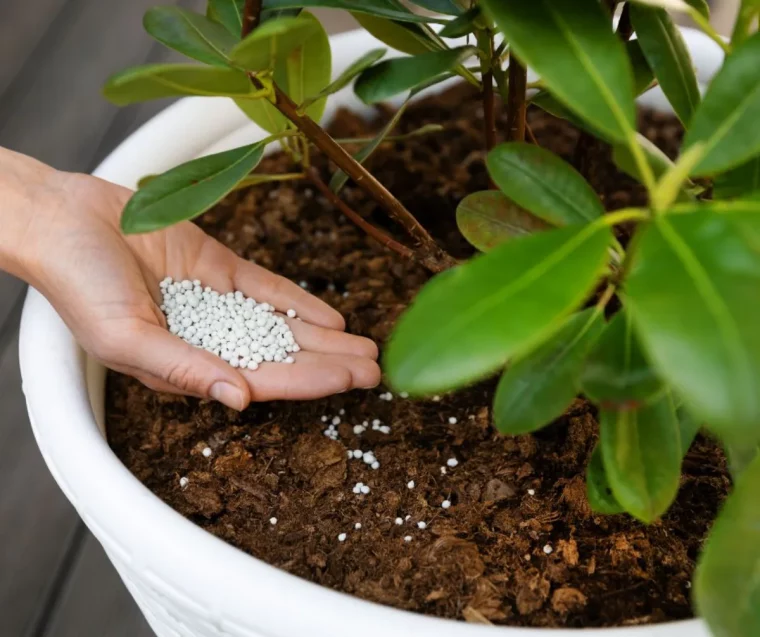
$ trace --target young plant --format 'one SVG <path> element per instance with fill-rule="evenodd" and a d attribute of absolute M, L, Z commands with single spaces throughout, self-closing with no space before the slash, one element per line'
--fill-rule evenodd
<path fill-rule="evenodd" d="M 128 70 L 109 79 L 105 94 L 119 105 L 170 95 L 228 96 L 270 136 L 256 144 L 198 159 L 145 181 L 124 211 L 122 226 L 127 233 L 149 231 L 200 215 L 234 189 L 271 181 L 307 179 L 352 221 L 385 246 L 438 272 L 458 266 L 433 278 L 400 321 L 386 350 L 385 369 L 393 386 L 418 396 L 453 390 L 504 370 L 494 399 L 494 422 L 500 431 L 514 435 L 532 432 L 558 419 L 579 392 L 600 408 L 600 440 L 587 469 L 588 496 L 594 510 L 607 514 L 626 512 L 649 524 L 664 514 L 677 494 L 682 459 L 701 426 L 722 439 L 737 481 L 704 549 L 696 574 L 695 603 L 716 636 L 760 635 L 760 509 L 753 492 L 760 484 L 760 149 L 760 38 L 755 31 L 760 1 L 744 0 L 730 41 L 725 41 L 710 28 L 706 0 L 415 0 L 425 16 L 394 0 L 210 0 L 206 16 L 167 6 L 148 11 L 144 26 L 156 39 L 205 65 L 157 65 Z M 494 188 L 466 196 L 456 212 L 462 235 L 485 254 L 457 265 L 404 206 L 365 169 L 364 162 L 390 136 L 407 103 L 378 135 L 352 156 L 318 124 L 328 97 L 353 82 L 356 94 L 368 104 L 419 91 L 456 75 L 475 86 L 483 98 L 488 171 Z M 582 167 L 586 145 L 595 138 L 612 146 L 614 162 L 646 187 L 648 205 L 608 213 L 581 173 L 536 144 L 525 117 L 528 102 L 572 122 L 583 130 L 576 157 Z M 384 59 L 386 49 L 369 51 L 333 80 L 329 40 L 309 6 L 347 9 L 379 40 L 410 57 Z M 635 97 L 658 83 L 687 131 L 680 156 L 675 164 L 636 131 Z M 686 12 L 725 53 L 725 62 L 703 97 L 688 50 L 668 11 Z M 367 191 L 410 238 L 403 244 L 358 215 L 338 195 L 349 178 Z M 299 170 L 278 176 L 254 173 L 267 144 L 279 141 Z M 328 184 L 310 163 L 313 147 L 326 154 L 339 169 Z M 622 246 L 612 230 L 622 223 L 633 229 L 633 240 Z M 507 127 L 496 130 L 497 93 L 507 111 Z M 527 66 L 539 75 L 528 83 Z"/>

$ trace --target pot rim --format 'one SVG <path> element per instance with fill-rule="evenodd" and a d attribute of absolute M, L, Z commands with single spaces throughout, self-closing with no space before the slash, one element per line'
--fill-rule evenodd
<path fill-rule="evenodd" d="M 25 302 L 20 333 L 20 364 L 30 420 L 40 451 L 57 482 L 128 583 L 133 579 L 148 586 L 154 594 L 186 609 L 226 634 L 277 637 L 308 635 L 315 637 L 353 637 L 359 628 L 365 637 L 385 637 L 389 634 L 432 635 L 439 637 L 469 637 L 497 631 L 508 637 L 570 637 L 587 630 L 604 637 L 708 637 L 708 632 L 700 620 L 608 629 L 551 629 L 476 625 L 418 614 L 373 603 L 311 583 L 249 556 L 193 524 L 160 500 L 138 481 L 111 451 L 104 437 L 104 400 L 105 370 L 83 352 L 55 311 L 36 290 L 30 288 Z M 94 172 L 97 176 L 133 189 L 142 175 L 165 171 L 184 160 L 261 139 L 265 134 L 226 98 L 186 98 L 165 109 L 125 140 Z M 721 64 L 722 54 L 718 46 L 696 30 L 682 29 L 702 82 L 706 83 Z M 360 54 L 381 44 L 366 32 L 358 30 L 331 37 L 336 75 Z M 371 112 L 347 88 L 330 100 L 324 117 L 328 119 L 342 106 L 367 114 Z M 662 95 L 652 90 L 643 103 L 662 108 Z"/>

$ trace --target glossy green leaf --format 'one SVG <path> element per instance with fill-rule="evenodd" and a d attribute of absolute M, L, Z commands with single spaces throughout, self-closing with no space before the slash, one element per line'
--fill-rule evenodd
<path fill-rule="evenodd" d="M 530 351 L 550 337 L 593 288 L 604 269 L 612 236 L 608 228 L 599 223 L 548 231 L 507 242 L 485 255 L 435 277 L 419 294 L 411 307 L 400 319 L 386 352 L 385 369 L 392 384 L 400 390 L 418 395 L 452 389 L 486 376 L 504 365 L 507 360 Z"/>
<path fill-rule="evenodd" d="M 321 26 L 316 18 L 308 18 L 309 14 L 304 14 L 297 17 L 286 17 L 270 21 L 260 25 L 234 48 L 230 54 L 230 58 L 237 64 L 250 71 L 260 71 L 274 68 L 276 63 L 285 59 L 293 51 L 301 47 L 319 31 Z"/>
<path fill-rule="evenodd" d="M 413 4 L 428 10 L 434 13 L 438 13 L 456 16 L 460 15 L 463 11 L 461 7 L 457 4 L 455 0 L 412 0 Z"/>
<path fill-rule="evenodd" d="M 122 106 L 127 104 L 161 98 L 191 95 L 206 96 L 227 96 L 232 97 L 250 95 L 254 91 L 246 74 L 235 69 L 190 65 L 155 64 L 131 68 L 113 75 L 109 79 L 103 89 L 104 96 L 115 104 Z"/>
<path fill-rule="evenodd" d="M 261 160 L 267 142 L 259 143 L 200 158 L 182 165 L 154 178 L 134 194 L 123 211 L 121 221 L 122 230 L 127 234 L 150 232 L 196 217 L 218 202 L 252 171 Z"/>
<path fill-rule="evenodd" d="M 713 525 L 699 560 L 695 577 L 695 600 L 698 614 L 704 618 L 715 637 L 756 637 L 760 632 L 760 527 L 760 457 L 758 455 L 736 483 L 733 492 L 724 503 L 721 513 Z"/>
<path fill-rule="evenodd" d="M 397 125 L 406 109 L 408 105 L 408 99 L 394 114 L 388 122 L 375 136 L 371 141 L 354 154 L 354 159 L 362 164 L 374 153 L 381 144 L 390 134 Z M 331 179 L 329 186 L 333 192 L 338 193 L 345 185 L 349 179 L 348 175 L 338 168 Z"/>
<path fill-rule="evenodd" d="M 316 95 L 309 98 L 300 104 L 300 108 L 307 107 L 319 99 L 327 97 L 339 91 L 345 87 L 362 72 L 378 61 L 387 53 L 387 49 L 383 48 L 379 48 L 368 51 L 353 63 L 331 83 Z"/>
<path fill-rule="evenodd" d="M 760 56 L 760 33 L 757 33 L 739 45 L 727 59 L 712 81 L 700 107 L 695 114 L 684 140 L 684 150 L 698 143 L 704 143 L 706 147 L 705 156 L 692 173 L 699 176 L 710 175 L 731 169 L 760 154 L 760 128 L 757 124 L 760 119 L 760 74 L 757 69 Z"/>
<path fill-rule="evenodd" d="M 625 141 L 631 137 L 635 128 L 635 111 L 632 72 L 623 44 L 611 30 L 609 16 L 598 0 L 533 0 L 526 2 L 495 0 L 482 0 L 485 9 L 492 17 L 519 58 L 537 72 L 553 95 L 577 114 L 614 141 Z"/>
<path fill-rule="evenodd" d="M 228 32 L 226 28 L 202 15 L 173 6 L 164 6 L 150 9 L 146 12 L 143 22 L 145 30 L 154 38 L 165 45 L 191 58 L 213 65 L 229 66 L 229 53 L 235 46 L 238 40 Z"/>
<path fill-rule="evenodd" d="M 756 157 L 731 170 L 716 177 L 713 184 L 713 197 L 716 199 L 732 199 L 744 197 L 756 193 L 760 193 L 760 157 Z"/>
<path fill-rule="evenodd" d="M 365 103 L 370 104 L 385 100 L 405 91 L 410 90 L 424 83 L 433 78 L 449 71 L 458 66 L 462 61 L 476 53 L 476 49 L 472 47 L 462 47 L 457 49 L 429 52 L 413 57 L 398 58 L 382 62 L 363 72 L 357 80 L 354 89 L 356 93 Z"/>
<path fill-rule="evenodd" d="M 498 145 L 487 155 L 487 167 L 492 180 L 506 196 L 522 207 L 555 226 L 591 222 L 604 214 L 604 209 L 597 195 L 585 179 L 571 166 L 553 153 L 538 146 L 525 143 L 512 142 Z"/>
<path fill-rule="evenodd" d="M 209 17 L 213 16 L 217 20 L 233 35 L 239 40 L 241 36 L 243 23 L 243 16 L 245 5 L 245 0 L 209 0 Z"/>
<path fill-rule="evenodd" d="M 477 26 L 477 21 L 481 14 L 481 9 L 479 5 L 475 5 L 464 13 L 453 20 L 449 21 L 439 33 L 440 37 L 451 38 L 456 38 L 465 36 L 473 32 Z"/>
<path fill-rule="evenodd" d="M 679 424 L 679 428 L 681 445 L 681 456 L 684 457 L 689 450 L 701 427 L 700 421 L 696 418 L 686 409 L 682 407 L 676 411 Z"/>
<path fill-rule="evenodd" d="M 541 219 L 515 204 L 497 189 L 472 193 L 464 198 L 457 207 L 456 216 L 458 228 L 468 242 L 482 252 L 487 252 L 509 239 L 514 237 L 531 234 L 549 229 L 551 226 Z"/>
<path fill-rule="evenodd" d="M 587 468 L 586 480 L 587 492 L 587 497 L 592 510 L 597 513 L 605 515 L 613 515 L 623 513 L 625 510 L 616 500 L 606 474 L 602 458 L 601 446 L 598 443 L 593 452 Z"/>
<path fill-rule="evenodd" d="M 649 7 L 631 5 L 630 10 L 638 41 L 649 64 L 662 89 L 681 121 L 688 125 L 701 100 L 696 75 L 689 51 L 679 29 L 665 10 Z"/>
<path fill-rule="evenodd" d="M 634 82 L 634 95 L 637 96 L 646 91 L 652 84 L 655 78 L 654 73 L 646 58 L 638 40 L 629 40 L 625 45 L 626 51 L 632 66 Z"/>
<path fill-rule="evenodd" d="M 394 49 L 410 55 L 417 55 L 442 48 L 421 25 L 412 23 L 400 22 L 360 13 L 352 13 L 353 16 L 362 27 L 377 39 Z"/>
<path fill-rule="evenodd" d="M 679 426 L 670 394 L 666 393 L 651 404 L 638 409 L 619 411 L 601 409 L 600 414 L 600 442 L 605 472 L 615 498 L 627 512 L 645 523 L 651 523 L 662 515 L 674 500 L 679 486 L 681 462 L 681 448 Z"/>
<path fill-rule="evenodd" d="M 543 88 L 531 98 L 531 102 L 554 116 L 567 120 L 577 127 L 607 141 L 612 141 L 601 131 L 595 128 L 592 122 L 585 122 L 579 118 L 547 91 Z M 637 40 L 629 40 L 625 45 L 626 51 L 632 67 L 634 82 L 634 94 L 638 96 L 650 88 L 654 80 L 654 75 Z"/>
<path fill-rule="evenodd" d="M 665 387 L 644 356 L 627 312 L 621 310 L 610 321 L 596 346 L 587 359 L 580 381 L 581 387 L 585 394 L 604 409 L 636 409 L 663 391 Z"/>
<path fill-rule="evenodd" d="M 390 0 L 264 0 L 263 7 L 268 10 L 279 9 L 307 8 L 320 7 L 346 10 L 396 20 L 408 22 L 444 22 L 445 20 L 433 17 L 416 14 L 406 9 L 401 5 Z"/>
<path fill-rule="evenodd" d="M 533 432 L 559 418 L 574 400 L 579 391 L 579 378 L 586 355 L 602 331 L 604 324 L 601 314 L 591 308 L 572 316 L 560 329 L 538 348 L 510 365 L 502 376 L 496 392 L 493 410 L 494 424 L 501 433 L 516 435 Z"/>
<path fill-rule="evenodd" d="M 661 216 L 642 230 L 625 288 L 626 304 L 641 342 L 649 359 L 664 379 L 669 382 L 690 410 L 727 438 L 745 439 L 753 435 L 760 420 L 760 270 L 760 253 L 757 242 L 760 230 L 760 215 L 754 212 L 716 214 L 712 211 L 682 206 L 685 214 Z"/>
<path fill-rule="evenodd" d="M 291 50 L 287 56 L 278 60 L 275 66 L 273 77 L 278 86 L 297 104 L 303 103 L 307 97 L 320 93 L 330 82 L 332 70 L 331 49 L 328 35 L 316 17 L 308 12 L 303 12 L 296 20 L 310 24 L 310 35 L 295 48 Z M 239 107 L 255 122 L 265 130 L 271 133 L 281 132 L 290 126 L 288 120 L 266 99 L 251 100 L 235 100 Z M 309 105 L 305 110 L 311 119 L 318 122 L 321 118 L 326 104 L 326 98 L 320 98 Z"/>

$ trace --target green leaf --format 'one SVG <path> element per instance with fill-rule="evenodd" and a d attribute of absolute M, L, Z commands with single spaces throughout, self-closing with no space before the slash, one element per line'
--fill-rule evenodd
<path fill-rule="evenodd" d="M 297 104 L 303 103 L 307 97 L 320 93 L 330 82 L 332 69 L 330 41 L 327 34 L 317 18 L 308 12 L 302 12 L 297 20 L 311 25 L 309 37 L 291 50 L 287 56 L 278 60 L 275 65 L 273 77 L 278 86 Z M 236 100 L 237 104 L 251 119 L 265 130 L 271 133 L 281 132 L 290 126 L 288 121 L 267 99 L 256 100 Z M 304 109 L 311 119 L 318 122 L 321 118 L 326 104 L 326 98 L 319 98 Z"/>
<path fill-rule="evenodd" d="M 284 59 L 294 50 L 302 46 L 320 30 L 319 21 L 314 18 L 309 19 L 306 13 L 297 17 L 285 17 L 270 21 L 260 25 L 234 48 L 229 55 L 232 61 L 250 71 L 261 71 L 274 68 L 277 62 Z"/>
<path fill-rule="evenodd" d="M 504 365 L 508 359 L 527 353 L 547 339 L 590 292 L 604 269 L 612 234 L 602 223 L 548 231 L 507 242 L 485 255 L 435 277 L 419 294 L 411 307 L 400 319 L 386 352 L 385 367 L 391 383 L 399 389 L 418 395 L 448 390 L 484 377 Z"/>
<path fill-rule="evenodd" d="M 452 38 L 456 38 L 465 36 L 473 32 L 477 26 L 477 21 L 481 15 L 481 9 L 479 5 L 475 5 L 464 13 L 453 20 L 449 21 L 439 33 L 439 37 Z"/>
<path fill-rule="evenodd" d="M 695 577 L 695 602 L 699 615 L 704 618 L 715 637 L 756 637 L 760 632 L 760 531 L 760 456 L 757 456 L 737 482 L 733 492 L 724 503 L 721 513 L 713 525 L 699 560 Z"/>
<path fill-rule="evenodd" d="M 416 14 L 389 0 L 264 0 L 263 7 L 268 10 L 319 7 L 338 9 L 342 9 L 353 12 L 357 12 L 380 17 L 408 22 L 418 22 L 422 23 L 433 22 L 446 22 L 438 18 L 420 15 Z"/>
<path fill-rule="evenodd" d="M 676 411 L 679 424 L 679 428 L 681 445 L 681 454 L 682 458 L 686 455 L 689 450 L 701 427 L 700 421 L 693 416 L 687 409 L 681 407 Z"/>
<path fill-rule="evenodd" d="M 377 39 L 394 49 L 410 55 L 418 55 L 434 50 L 441 50 L 442 48 L 428 33 L 420 24 L 399 22 L 360 13 L 352 13 L 352 15 L 362 27 Z"/>
<path fill-rule="evenodd" d="M 687 149 L 698 143 L 704 143 L 706 148 L 705 156 L 692 173 L 699 176 L 710 175 L 731 169 L 760 154 L 760 126 L 756 126 L 760 118 L 760 75 L 757 71 L 760 57 L 760 32 L 741 43 L 727 59 L 712 81 L 700 107 L 695 114 L 685 137 L 683 147 Z"/>
<path fill-rule="evenodd" d="M 246 74 L 235 69 L 189 65 L 156 64 L 131 68 L 113 75 L 108 80 L 103 90 L 104 96 L 115 104 L 122 106 L 127 104 L 161 98 L 190 95 L 209 96 L 227 96 L 231 97 L 251 95 L 254 91 Z"/>
<path fill-rule="evenodd" d="M 638 96 L 647 90 L 652 84 L 655 78 L 654 73 L 646 58 L 638 40 L 630 40 L 624 44 L 632 67 L 634 82 L 634 95 Z"/>
<path fill-rule="evenodd" d="M 724 441 L 724 450 L 727 457 L 730 473 L 735 483 L 751 464 L 758 455 L 760 444 L 756 440 L 751 442 L 746 442 Z"/>
<path fill-rule="evenodd" d="M 229 66 L 229 52 L 237 45 L 237 40 L 221 25 L 201 15 L 173 6 L 151 8 L 146 12 L 143 22 L 145 30 L 154 38 L 165 45 L 191 58 L 213 65 Z"/>
<path fill-rule="evenodd" d="M 649 64 L 663 91 L 673 107 L 676 114 L 683 123 L 688 125 L 701 100 L 696 75 L 688 49 L 678 28 L 665 10 L 655 8 L 631 5 L 630 10 L 638 41 Z"/>
<path fill-rule="evenodd" d="M 300 106 L 301 109 L 310 105 L 321 98 L 325 98 L 339 91 L 350 83 L 355 77 L 381 59 L 387 53 L 387 49 L 383 48 L 379 48 L 368 51 L 353 63 L 334 81 L 317 94 L 304 101 Z"/>
<path fill-rule="evenodd" d="M 241 36 L 243 23 L 243 17 L 245 5 L 245 0 L 209 0 L 209 18 L 212 15 L 234 36 L 239 40 Z"/>
<path fill-rule="evenodd" d="M 434 13 L 438 13 L 456 16 L 462 14 L 463 9 L 453 0 L 412 0 L 412 3 Z"/>
<path fill-rule="evenodd" d="M 472 193 L 464 198 L 457 207 L 456 216 L 458 228 L 468 242 L 482 252 L 487 252 L 511 238 L 536 233 L 550 228 L 549 224 L 517 205 L 496 189 Z"/>
<path fill-rule="evenodd" d="M 731 170 L 716 177 L 713 186 L 713 197 L 716 199 L 732 199 L 744 197 L 756 193 L 760 193 L 760 157 L 756 157 Z"/>
<path fill-rule="evenodd" d="M 524 2 L 496 0 L 482 0 L 482 4 L 491 15 L 518 57 L 538 74 L 554 96 L 612 140 L 624 141 L 632 137 L 635 127 L 635 110 L 631 67 L 620 39 L 612 32 L 609 16 L 598 0 L 533 0 Z"/>
<path fill-rule="evenodd" d="M 538 348 L 509 366 L 501 378 L 496 393 L 493 410 L 495 427 L 502 433 L 517 435 L 533 432 L 559 418 L 573 401 L 579 390 L 579 378 L 587 353 L 602 331 L 604 323 L 601 314 L 594 309 L 590 308 L 571 317 L 560 329 Z"/>
<path fill-rule="evenodd" d="M 597 444 L 593 452 L 587 468 L 586 480 L 587 490 L 587 497 L 592 510 L 597 513 L 605 515 L 613 515 L 623 513 L 625 510 L 617 501 L 614 496 L 605 471 L 602 458 L 601 445 Z"/>
<path fill-rule="evenodd" d="M 585 394 L 604 409 L 636 409 L 663 391 L 665 387 L 644 356 L 627 312 L 621 310 L 610 321 L 596 346 L 588 358 L 580 380 L 581 388 Z"/>
<path fill-rule="evenodd" d="M 498 145 L 487 156 L 487 167 L 493 181 L 508 198 L 553 225 L 561 226 L 592 221 L 605 213 L 596 193 L 579 173 L 556 155 L 541 147 L 525 143 L 512 142 Z"/>
<path fill-rule="evenodd" d="M 649 359 L 663 378 L 670 383 L 689 409 L 724 437 L 743 439 L 753 436 L 760 418 L 760 297 L 760 250 L 756 241 L 760 231 L 760 215 L 751 211 L 720 214 L 694 207 L 680 206 L 685 214 L 660 216 L 641 231 L 625 289 L 627 307 Z"/>
<path fill-rule="evenodd" d="M 195 217 L 206 211 L 224 197 L 260 163 L 267 142 L 263 141 L 255 144 L 200 158 L 182 165 L 154 178 L 134 194 L 123 211 L 121 221 L 122 230 L 127 234 L 142 233 L 161 229 Z"/>
<path fill-rule="evenodd" d="M 679 486 L 681 459 L 681 448 L 679 426 L 670 394 L 666 393 L 650 405 L 633 410 L 617 411 L 602 409 L 600 413 L 600 441 L 604 469 L 615 498 L 627 512 L 645 523 L 651 523 L 663 514 L 674 500 Z"/>
<path fill-rule="evenodd" d="M 459 65 L 462 61 L 476 53 L 476 49 L 472 47 L 462 47 L 457 49 L 429 52 L 414 57 L 404 58 L 398 58 L 382 62 L 363 72 L 357 80 L 354 89 L 357 95 L 367 104 L 379 102 L 416 87 L 435 77 L 447 72 Z"/>

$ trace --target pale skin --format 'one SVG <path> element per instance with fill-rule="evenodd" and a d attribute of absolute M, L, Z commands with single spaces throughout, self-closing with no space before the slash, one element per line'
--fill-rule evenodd
<path fill-rule="evenodd" d="M 345 333 L 345 321 L 337 311 L 290 281 L 241 258 L 187 221 L 163 231 L 124 237 L 119 227 L 119 217 L 132 191 L 91 176 L 57 171 L 31 158 L 0 148 L 0 268 L 30 283 L 49 300 L 86 351 L 109 368 L 133 376 L 153 390 L 216 400 L 239 411 L 252 401 L 316 399 L 357 388 L 375 387 L 380 381 L 377 346 L 371 340 Z M 300 319 L 286 319 L 303 351 L 295 353 L 295 365 L 265 363 L 256 371 L 239 371 L 209 352 L 193 347 L 168 332 L 160 307 L 159 282 L 167 275 L 179 279 L 197 279 L 221 292 L 236 290 L 272 305 L 281 313 L 294 308 Z"/>

